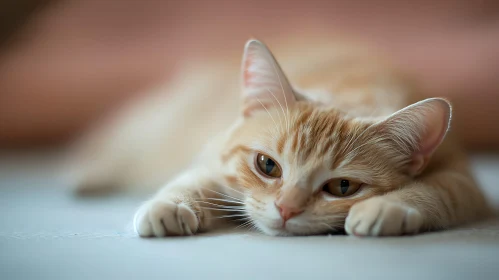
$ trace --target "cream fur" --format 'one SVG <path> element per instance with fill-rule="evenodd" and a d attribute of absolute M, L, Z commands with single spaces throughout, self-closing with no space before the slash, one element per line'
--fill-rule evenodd
<path fill-rule="evenodd" d="M 465 154 L 448 133 L 451 117 L 451 107 L 447 101 L 437 98 L 418 101 L 412 88 L 385 63 L 365 50 L 352 50 L 327 43 L 318 44 L 314 52 L 300 45 L 287 45 L 278 60 L 282 61 L 282 68 L 264 44 L 253 39 L 246 44 L 243 57 L 242 80 L 238 79 L 240 65 L 236 62 L 186 65 L 173 84 L 158 87 L 156 93 L 138 103 L 134 103 L 77 144 L 71 153 L 68 173 L 82 194 L 118 189 L 155 191 L 164 185 L 150 200 L 144 203 L 134 217 L 135 228 L 140 236 L 189 235 L 214 228 L 216 220 L 236 220 L 244 227 L 254 228 L 271 235 L 301 235 L 318 234 L 345 229 L 348 234 L 380 236 L 411 234 L 423 231 L 450 227 L 486 216 L 489 210 L 468 169 Z M 349 198 L 334 197 L 321 191 L 323 183 L 332 178 L 347 178 L 364 183 L 364 187 Z M 254 159 L 257 153 L 264 153 L 276 160 L 282 170 L 282 180 L 266 178 L 255 168 Z M 281 207 L 302 211 L 284 223 L 279 213 Z M 296 57 L 296 53 L 312 55 Z"/>

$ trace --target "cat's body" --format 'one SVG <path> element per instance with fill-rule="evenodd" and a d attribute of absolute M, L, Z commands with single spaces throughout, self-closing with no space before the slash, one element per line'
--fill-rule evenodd
<path fill-rule="evenodd" d="M 311 49 L 286 46 L 286 52 L 277 52 L 284 73 L 266 47 L 257 40 L 246 44 L 241 81 L 239 63 L 222 63 L 216 68 L 199 68 L 177 79 L 175 84 L 160 90 L 166 92 L 135 105 L 113 124 L 106 126 L 86 140 L 81 153 L 90 158 L 77 166 L 80 191 L 92 191 L 111 188 L 158 186 L 167 182 L 155 196 L 141 207 L 135 218 L 136 229 L 141 236 L 185 235 L 212 228 L 214 219 L 235 219 L 273 235 L 300 235 L 317 234 L 343 229 L 357 235 L 399 235 L 449 227 L 486 217 L 489 209 L 469 170 L 465 153 L 447 131 L 450 123 L 451 108 L 444 99 L 429 99 L 410 105 L 420 100 L 417 89 L 377 58 L 365 51 L 325 45 Z"/>

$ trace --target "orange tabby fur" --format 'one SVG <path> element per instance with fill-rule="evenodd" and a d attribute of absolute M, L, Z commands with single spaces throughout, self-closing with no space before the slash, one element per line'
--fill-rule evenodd
<path fill-rule="evenodd" d="M 178 93 L 172 97 L 149 100 L 126 111 L 127 118 L 94 134 L 89 138 L 102 143 L 92 147 L 85 141 L 83 152 L 88 154 L 89 147 L 97 150 L 90 162 L 78 166 L 80 191 L 93 191 L 108 187 L 122 187 L 126 185 L 156 185 L 162 181 L 169 181 L 154 197 L 140 208 L 135 217 L 135 229 L 142 236 L 188 235 L 213 228 L 215 219 L 237 219 L 270 235 L 299 235 L 318 234 L 345 229 L 348 234 L 375 236 L 412 234 L 423 231 L 447 228 L 487 217 L 490 211 L 469 169 L 465 153 L 448 130 L 451 114 L 450 104 L 442 99 L 430 99 L 419 102 L 418 91 L 406 78 L 393 71 L 387 63 L 365 50 L 356 50 L 324 44 L 310 50 L 311 54 L 302 46 L 289 46 L 282 52 L 283 72 L 265 46 L 257 41 L 250 41 L 246 46 L 242 66 L 243 99 L 239 99 L 237 92 L 239 80 L 227 78 L 238 72 L 229 62 L 224 67 L 203 69 L 169 90 Z M 140 145 L 141 137 L 125 142 L 131 132 L 140 133 L 133 119 L 143 119 L 142 125 L 148 126 L 154 115 L 144 118 L 145 111 L 158 112 L 173 109 L 168 102 L 181 107 L 159 125 L 145 131 L 158 140 L 133 149 L 129 144 Z M 323 193 L 322 184 L 332 178 L 343 178 L 364 183 L 363 187 L 350 197 L 340 198 Z M 283 172 L 282 179 L 268 179 L 256 170 L 254 159 L 259 152 L 274 158 Z M 283 208 L 298 213 L 285 222 L 279 213 Z M 196 101 L 203 91 L 209 91 L 203 102 Z M 129 156 L 128 147 L 136 152 Z M 185 121 L 183 127 L 174 121 Z"/>

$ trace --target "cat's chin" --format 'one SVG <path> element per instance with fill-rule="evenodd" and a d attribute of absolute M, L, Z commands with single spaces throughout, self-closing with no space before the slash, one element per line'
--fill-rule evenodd
<path fill-rule="evenodd" d="M 325 230 L 321 231 L 313 231 L 309 229 L 303 229 L 294 225 L 290 225 L 286 228 L 273 228 L 265 225 L 259 224 L 257 223 L 256 225 L 261 232 L 267 235 L 272 236 L 283 236 L 281 237 L 290 236 L 301 236 L 320 235 L 324 234 L 331 233 L 337 234 L 340 231 L 329 231 Z"/>
<path fill-rule="evenodd" d="M 271 236 L 279 236 L 283 237 L 288 236 L 299 236 L 308 235 L 312 235 L 315 233 L 294 231 L 287 228 L 274 228 L 263 225 L 257 225 L 258 229 L 265 234 Z"/>
<path fill-rule="evenodd" d="M 260 227 L 260 230 L 267 235 L 274 236 L 294 236 L 295 234 L 285 229 L 273 229 L 265 227 Z"/>
<path fill-rule="evenodd" d="M 266 225 L 265 224 L 261 222 L 255 221 L 255 225 L 258 229 L 261 232 L 267 235 L 272 236 L 290 236 L 294 235 L 293 233 L 288 230 L 284 228 L 277 227 L 273 227 Z"/>

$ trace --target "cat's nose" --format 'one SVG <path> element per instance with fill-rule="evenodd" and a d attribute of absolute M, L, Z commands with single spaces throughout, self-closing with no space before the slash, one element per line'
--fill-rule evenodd
<path fill-rule="evenodd" d="M 280 215 L 282 218 L 284 222 L 285 222 L 293 217 L 294 217 L 304 212 L 303 211 L 303 210 L 293 208 L 284 206 L 285 205 L 280 205 L 276 203 L 275 204 L 276 206 L 279 211 Z"/>

